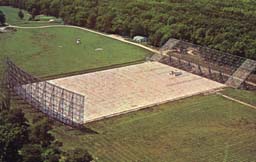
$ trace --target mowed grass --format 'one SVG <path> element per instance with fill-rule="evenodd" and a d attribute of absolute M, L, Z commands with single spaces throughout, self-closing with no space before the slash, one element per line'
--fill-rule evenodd
<path fill-rule="evenodd" d="M 211 95 L 209 96 L 197 96 L 132 113 L 125 115 L 104 120 L 86 125 L 89 131 L 82 132 L 68 129 L 62 126 L 55 128 L 53 132 L 58 139 L 64 143 L 63 150 L 79 147 L 88 149 L 98 159 L 95 161 L 150 161 L 154 162 L 159 161 L 164 162 L 168 161 L 173 162 L 207 162 L 205 161 L 220 162 L 239 162 L 241 161 L 256 162 L 256 111 L 245 106 L 241 105 L 217 95 Z"/>
<path fill-rule="evenodd" d="M 54 18 L 56 17 L 43 15 L 39 15 L 34 18 L 37 19 L 44 21 L 48 21 L 52 19 L 56 19 Z"/>
<path fill-rule="evenodd" d="M 0 53 L 1 57 L 8 56 L 18 65 L 20 66 L 30 73 L 41 76 L 47 76 L 90 69 L 101 67 L 130 62 L 133 62 L 145 59 L 151 53 L 138 47 L 109 38 L 96 34 L 82 30 L 66 27 L 51 27 L 53 28 L 39 29 L 20 29 L 15 32 L 3 34 L 0 34 Z M 81 39 L 81 44 L 77 46 L 76 41 L 77 39 Z"/>
<path fill-rule="evenodd" d="M 19 29 L 15 32 L 7 33 L 0 33 L 0 60 L 7 56 L 11 58 L 15 63 L 29 72 L 42 77 L 92 69 L 97 68 L 114 65 L 141 61 L 151 54 L 151 53 L 141 48 L 93 33 L 73 28 L 63 27 L 53 27 L 55 28 L 37 29 Z M 43 21 L 35 22 L 28 21 L 29 16 L 29 12 L 23 11 L 25 15 L 24 21 L 19 19 L 18 14 L 19 9 L 4 6 L 0 6 L 0 9 L 6 14 L 7 22 L 12 25 L 25 26 L 37 26 L 52 25 L 54 24 Z M 49 17 L 43 15 L 37 16 L 37 18 L 48 19 L 54 17 Z M 77 39 L 81 39 L 81 44 L 77 46 L 76 41 Z M 3 66 L 0 67 L 1 71 L 3 70 Z"/>
<path fill-rule="evenodd" d="M 50 23 L 46 21 L 46 18 L 51 18 L 43 15 L 40 16 L 35 17 L 38 18 L 41 20 L 45 20 L 45 21 L 33 21 L 29 21 L 30 16 L 31 16 L 27 11 L 23 10 L 22 10 L 24 14 L 24 18 L 22 19 L 20 19 L 18 15 L 19 9 L 7 6 L 0 6 L 0 10 L 3 11 L 6 16 L 6 22 L 11 25 L 24 26 L 39 26 L 50 25 L 59 24 L 57 23 Z M 54 18 L 55 17 L 51 17 L 52 18 Z M 39 18 L 43 18 L 41 19 Z"/>
<path fill-rule="evenodd" d="M 19 25 L 23 24 L 28 23 L 28 18 L 29 20 L 30 15 L 27 11 L 23 10 L 22 10 L 24 14 L 24 18 L 25 19 L 21 20 L 18 15 L 19 9 L 11 7 L 5 6 L 0 6 L 0 10 L 3 11 L 6 17 L 6 21 L 8 24 L 15 25 Z"/>
<path fill-rule="evenodd" d="M 222 93 L 226 95 L 234 98 L 238 100 L 240 100 L 249 104 L 256 106 L 256 91 L 251 91 L 241 90 L 229 88 L 224 91 Z"/>

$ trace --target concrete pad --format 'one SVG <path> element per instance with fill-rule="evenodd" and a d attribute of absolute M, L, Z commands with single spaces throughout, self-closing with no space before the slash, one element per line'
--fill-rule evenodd
<path fill-rule="evenodd" d="M 85 104 L 84 123 L 90 122 L 104 118 L 129 112 L 156 105 L 179 99 L 225 87 L 225 85 L 219 83 L 181 70 L 156 62 L 148 62 L 144 63 L 120 68 L 79 75 L 48 81 L 51 83 L 74 92 L 81 94 L 85 96 Z M 176 76 L 171 74 L 173 71 L 182 72 L 182 75 Z"/>

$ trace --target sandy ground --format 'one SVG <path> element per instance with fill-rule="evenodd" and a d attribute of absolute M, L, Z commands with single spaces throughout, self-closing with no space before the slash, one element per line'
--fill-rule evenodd
<path fill-rule="evenodd" d="M 85 108 L 84 121 L 85 123 L 125 113 L 171 101 L 202 93 L 216 89 L 225 87 L 225 85 L 206 79 L 166 65 L 156 62 L 148 62 L 130 66 L 91 73 L 48 81 L 59 86 L 78 93 L 85 96 Z M 169 74 L 173 71 L 177 71 L 182 72 L 182 75 L 178 76 Z"/>

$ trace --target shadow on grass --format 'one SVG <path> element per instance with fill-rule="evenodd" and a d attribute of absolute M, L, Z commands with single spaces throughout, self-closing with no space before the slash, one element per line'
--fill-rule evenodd
<path fill-rule="evenodd" d="M 83 125 L 78 128 L 73 127 L 65 125 L 59 122 L 55 121 L 54 124 L 55 122 L 55 126 L 61 127 L 61 129 L 74 135 L 82 135 L 91 134 L 91 135 L 95 134 L 99 134 L 100 133 L 90 128 L 85 126 L 86 125 Z"/>
<path fill-rule="evenodd" d="M 83 126 L 81 126 L 83 127 L 79 129 L 80 132 L 84 134 L 100 134 L 98 132 L 90 128 Z"/>

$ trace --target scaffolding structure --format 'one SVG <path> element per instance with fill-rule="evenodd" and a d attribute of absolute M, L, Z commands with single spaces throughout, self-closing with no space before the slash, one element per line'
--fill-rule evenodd
<path fill-rule="evenodd" d="M 256 67 L 256 61 L 241 57 L 222 52 L 217 50 L 183 41 L 171 38 L 161 49 L 161 52 L 167 54 L 168 57 L 164 58 L 162 62 L 175 67 L 206 77 L 237 88 L 241 85 L 249 84 L 255 86 L 256 86 L 256 75 L 254 74 Z"/>
<path fill-rule="evenodd" d="M 4 81 L 7 88 L 12 91 L 33 107 L 39 110 L 44 113 L 50 117 L 70 126 L 77 127 L 81 126 L 84 121 L 84 96 L 76 93 L 57 86 L 46 81 L 42 81 L 38 78 L 28 73 L 14 64 L 8 57 L 5 61 L 5 70 Z"/>

